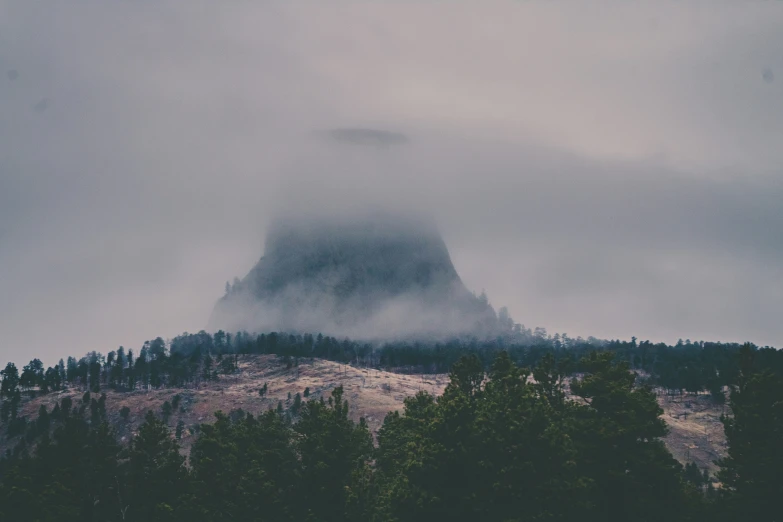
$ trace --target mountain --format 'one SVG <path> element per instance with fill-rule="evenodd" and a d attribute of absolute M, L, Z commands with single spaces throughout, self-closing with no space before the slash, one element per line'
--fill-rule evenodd
<path fill-rule="evenodd" d="M 339 215 L 283 215 L 274 220 L 267 233 L 264 255 L 241 281 L 237 281 L 217 303 L 210 320 L 210 329 L 265 331 L 269 330 L 319 332 L 361 339 L 426 338 L 466 335 L 494 335 L 498 318 L 484 296 L 477 297 L 466 288 L 453 265 L 447 248 L 433 220 L 425 216 L 374 211 Z"/>

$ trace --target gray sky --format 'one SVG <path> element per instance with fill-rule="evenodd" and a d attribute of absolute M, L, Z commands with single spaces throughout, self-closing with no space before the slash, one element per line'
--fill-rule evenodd
<path fill-rule="evenodd" d="M 55 2 L 0 0 L 0 360 L 24 362 L 35 356 L 50 364 L 65 355 L 139 346 L 146 339 L 202 329 L 227 279 L 244 275 L 260 256 L 266 222 L 275 210 L 390 200 L 435 213 L 457 269 L 470 289 L 487 292 L 496 307 L 507 305 L 516 321 L 572 335 L 675 341 L 679 338 L 783 344 L 783 1 L 594 2 L 395 0 L 233 2 L 136 0 Z M 385 149 L 327 148 L 313 139 L 314 131 L 337 127 L 370 127 L 406 134 L 409 144 Z"/>

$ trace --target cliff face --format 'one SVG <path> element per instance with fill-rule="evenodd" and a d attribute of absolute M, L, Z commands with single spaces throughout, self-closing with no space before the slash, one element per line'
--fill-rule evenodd
<path fill-rule="evenodd" d="M 255 267 L 217 303 L 210 322 L 210 329 L 261 331 L 270 330 L 319 332 L 368 339 L 384 339 L 417 336 L 447 336 L 474 333 L 485 330 L 496 316 L 488 304 L 467 290 L 455 270 L 445 244 L 433 222 L 427 218 L 376 213 L 341 217 L 281 217 L 268 230 L 264 255 Z"/>

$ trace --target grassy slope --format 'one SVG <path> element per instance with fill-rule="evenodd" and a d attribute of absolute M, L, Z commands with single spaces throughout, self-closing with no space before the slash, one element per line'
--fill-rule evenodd
<path fill-rule="evenodd" d="M 299 366 L 287 370 L 279 358 L 272 356 L 241 355 L 239 361 L 240 372 L 197 387 L 119 392 L 106 389 L 108 415 L 124 442 L 134 435 L 148 409 L 159 414 L 165 401 L 171 401 L 176 393 L 181 396 L 180 408 L 169 417 L 169 425 L 173 428 L 181 420 L 185 426 L 181 444 L 186 454 L 195 436 L 189 429 L 196 424 L 213 421 L 213 412 L 220 410 L 226 413 L 240 408 L 249 413 L 256 414 L 275 407 L 281 400 L 285 409 L 292 405 L 295 393 L 303 393 L 306 387 L 310 387 L 310 398 L 328 397 L 334 387 L 343 384 L 353 420 L 365 417 L 374 434 L 380 427 L 387 412 L 402 408 L 404 398 L 422 390 L 438 396 L 448 382 L 445 375 L 407 375 L 343 365 L 319 359 L 299 361 Z M 713 404 L 707 395 L 671 398 L 660 396 L 659 401 L 665 412 L 664 417 L 672 430 L 665 442 L 675 457 L 683 463 L 694 460 L 700 468 L 716 469 L 712 461 L 725 455 L 725 439 L 719 418 L 724 407 Z M 32 399 L 24 398 L 21 414 L 33 421 L 41 404 L 46 404 L 50 411 L 56 401 L 71 395 L 75 405 L 79 403 L 84 390 L 73 388 Z M 4 452 L 9 443 L 0 424 L 0 451 Z M 127 405 L 131 412 L 127 420 L 120 419 L 119 410 Z M 258 392 L 268 382 L 268 393 L 262 398 Z"/>

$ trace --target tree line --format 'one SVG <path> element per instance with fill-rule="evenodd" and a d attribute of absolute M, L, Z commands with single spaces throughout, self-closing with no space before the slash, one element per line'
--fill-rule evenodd
<path fill-rule="evenodd" d="M 467 355 L 476 356 L 486 369 L 500 352 L 505 352 L 519 366 L 532 367 L 550 353 L 572 373 L 582 372 L 581 361 L 587 353 L 597 350 L 612 353 L 617 360 L 625 362 L 651 384 L 679 393 L 709 390 L 718 401 L 724 397 L 724 387 L 736 384 L 740 371 L 737 355 L 742 345 L 734 343 L 680 341 L 676 344 L 629 341 L 571 338 L 564 334 L 547 335 L 544 329 L 538 328 L 531 332 L 521 327 L 523 342 L 510 342 L 504 337 L 480 341 L 474 338 L 460 338 L 445 342 L 407 341 L 376 343 L 360 342 L 316 334 L 290 334 L 274 332 L 252 335 L 245 332 L 185 333 L 166 342 L 160 337 L 144 343 L 137 356 L 132 349 L 126 350 L 122 347 L 105 355 L 93 351 L 78 359 L 70 356 L 47 369 L 37 357 L 20 370 L 10 361 L 0 373 L 1 421 L 16 418 L 22 394 L 46 393 L 59 390 L 66 386 L 80 386 L 96 392 L 105 387 L 120 391 L 166 387 L 192 387 L 235 371 L 241 354 L 273 354 L 285 357 L 294 365 L 299 358 L 320 358 L 360 366 L 419 373 L 446 373 L 457 360 Z M 783 352 L 769 347 L 760 348 L 753 346 L 757 367 L 783 373 Z"/>
<path fill-rule="evenodd" d="M 764 522 L 779 520 L 782 457 L 779 446 L 783 425 L 783 378 L 769 369 L 758 370 L 758 351 L 747 345 L 738 352 L 739 375 L 731 393 L 731 415 L 723 419 L 729 446 L 728 457 L 720 462 L 718 489 L 691 467 L 682 468 L 660 440 L 667 430 L 653 392 L 612 352 L 591 352 L 579 361 L 581 376 L 570 382 L 570 396 L 564 388 L 565 366 L 550 352 L 530 369 L 516 365 L 508 352 L 501 351 L 487 369 L 476 354 L 465 355 L 453 365 L 445 391 L 438 398 L 423 392 L 406 399 L 403 411 L 388 413 L 375 443 L 365 421 L 352 422 L 341 386 L 328 398 L 303 400 L 295 413 L 271 410 L 257 414 L 216 412 L 214 423 L 202 425 L 187 459 L 181 454 L 176 435 L 151 411 L 127 445 L 121 445 L 106 418 L 105 395 L 98 399 L 87 390 L 79 403 L 64 398 L 50 412 L 43 405 L 35 424 L 39 426 L 36 442 L 0 461 L 0 519 L 27 521 L 185 521 L 428 521 L 641 521 L 753 520 Z"/>

